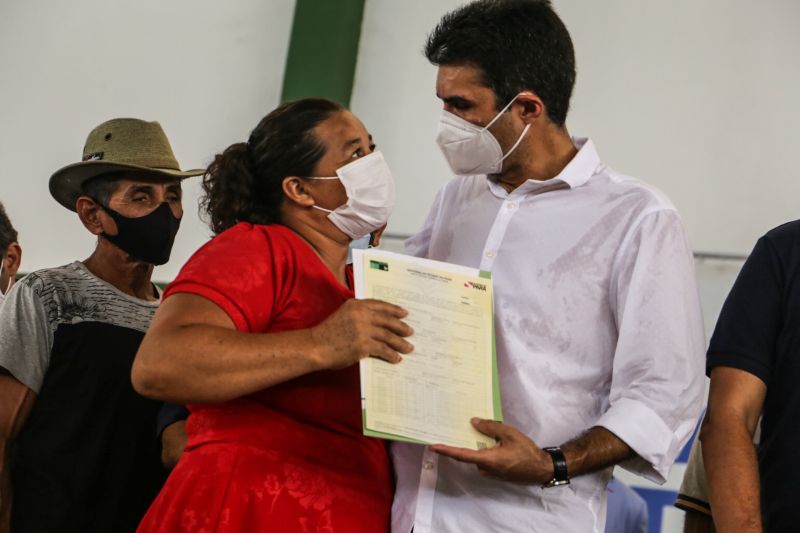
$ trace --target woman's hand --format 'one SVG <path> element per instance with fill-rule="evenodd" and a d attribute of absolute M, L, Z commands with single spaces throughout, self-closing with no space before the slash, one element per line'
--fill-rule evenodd
<path fill-rule="evenodd" d="M 368 356 L 375 356 L 391 363 L 398 363 L 402 359 L 401 354 L 410 353 L 415 347 L 403 338 L 413 335 L 413 329 L 400 319 L 407 317 L 407 311 L 398 306 L 377 300 L 357 300 L 351 299 L 344 303 L 337 311 L 311 330 L 311 336 L 321 358 L 320 366 L 324 368 L 337 369 L 349 366 Z"/>

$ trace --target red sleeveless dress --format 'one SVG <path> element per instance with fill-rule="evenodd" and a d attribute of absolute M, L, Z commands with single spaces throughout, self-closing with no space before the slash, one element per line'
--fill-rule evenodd
<path fill-rule="evenodd" d="M 190 405 L 191 414 L 187 423 L 189 439 L 183 455 L 138 528 L 139 533 L 164 532 L 208 533 L 285 532 L 387 532 L 393 493 L 392 478 L 385 443 L 362 435 L 358 365 L 342 370 L 313 373 L 234 401 L 213 405 Z M 196 293 L 214 302 L 228 314 L 240 332 L 270 333 L 307 328 L 320 323 L 354 294 L 339 283 L 306 242 L 284 226 L 240 223 L 206 243 L 183 267 L 177 279 L 165 289 L 164 299 L 176 293 Z"/>

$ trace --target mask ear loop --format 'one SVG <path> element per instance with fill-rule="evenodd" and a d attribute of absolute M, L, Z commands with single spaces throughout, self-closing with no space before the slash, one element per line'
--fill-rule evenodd
<path fill-rule="evenodd" d="M 503 108 L 499 111 L 495 117 L 482 129 L 484 130 L 488 130 L 488 128 L 492 126 L 502 115 L 516 100 L 521 93 L 519 93 Z"/>
<path fill-rule="evenodd" d="M 522 133 L 518 139 L 515 143 L 501 159 L 501 162 L 507 158 L 518 146 L 522 141 L 530 128 L 531 124 L 527 124 Z"/>
<path fill-rule="evenodd" d="M 511 148 L 504 154 L 500 160 L 501 162 L 505 160 L 519 145 L 522 141 L 530 128 L 531 124 L 527 124 L 520 136 Z M 494 124 L 502 115 L 516 100 L 522 93 L 519 93 L 502 109 L 498 113 L 482 130 L 486 130 Z"/>
<path fill-rule="evenodd" d="M 311 207 L 327 213 L 333 213 L 333 210 L 328 209 L 318 206 L 315 204 L 316 205 L 312 205 Z"/>
<path fill-rule="evenodd" d="M 334 177 L 307 177 L 304 179 L 321 180 L 337 180 L 341 179 L 341 178 L 337 176 L 332 176 Z M 311 206 L 312 207 L 327 213 L 333 213 L 333 210 L 327 209 L 316 205 L 316 204 Z"/>

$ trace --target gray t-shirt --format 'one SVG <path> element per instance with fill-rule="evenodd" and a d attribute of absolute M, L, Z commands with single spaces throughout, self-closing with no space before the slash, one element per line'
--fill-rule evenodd
<path fill-rule="evenodd" d="M 41 270 L 28 275 L 14 285 L 0 306 L 0 365 L 18 380 L 38 394 L 50 362 L 54 336 L 60 325 L 84 322 L 98 322 L 132 329 L 145 333 L 158 306 L 158 301 L 149 302 L 128 295 L 92 274 L 80 261 L 60 267 Z"/>
<path fill-rule="evenodd" d="M 165 474 L 160 462 L 160 448 L 154 434 L 160 402 L 143 398 L 133 390 L 130 375 L 135 354 L 159 304 L 131 297 L 93 275 L 82 263 L 76 262 L 66 266 L 38 271 L 20 280 L 0 306 L 0 365 L 37 394 L 33 407 L 9 453 L 14 494 L 11 530 L 44 533 L 133 533 L 162 484 Z"/>

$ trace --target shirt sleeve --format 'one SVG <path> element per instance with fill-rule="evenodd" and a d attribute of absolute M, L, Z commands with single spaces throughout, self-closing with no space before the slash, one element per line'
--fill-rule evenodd
<path fill-rule="evenodd" d="M 279 267 L 286 260 L 287 252 L 284 247 L 277 246 L 263 228 L 246 224 L 240 224 L 218 235 L 196 252 L 182 268 L 178 276 L 165 290 L 163 298 L 166 299 L 177 293 L 191 293 L 204 297 L 216 304 L 229 316 L 238 330 L 245 332 L 263 332 L 273 320 L 276 308 L 276 299 L 285 283 L 282 274 L 287 270 Z"/>
<path fill-rule="evenodd" d="M 34 287 L 23 280 L 14 285 L 0 306 L 0 366 L 20 382 L 38 394 L 40 390 L 49 364 L 52 345 L 52 333 L 50 329 L 46 311 L 38 293 Z"/>
<path fill-rule="evenodd" d="M 709 346 L 707 362 L 707 373 L 715 366 L 726 366 L 743 370 L 756 376 L 768 385 L 781 324 L 781 308 L 783 285 L 783 273 L 776 253 L 768 238 L 762 237 L 757 243 L 741 270 L 722 308 Z"/>
<path fill-rule="evenodd" d="M 164 430 L 169 426 L 176 422 L 185 420 L 189 417 L 190 413 L 189 409 L 184 406 L 170 403 L 164 403 L 157 415 L 157 421 L 156 434 L 159 439 Z"/>
<path fill-rule="evenodd" d="M 610 302 L 616 321 L 618 337 L 613 364 L 609 407 L 596 424 L 609 430 L 631 447 L 638 456 L 622 463 L 622 467 L 657 483 L 664 483 L 672 464 L 692 434 L 701 411 L 704 386 L 704 336 L 701 309 L 695 280 L 693 257 L 678 215 L 673 209 L 658 209 L 642 215 L 632 231 L 627 242 L 623 242 L 616 258 L 611 281 Z"/>

